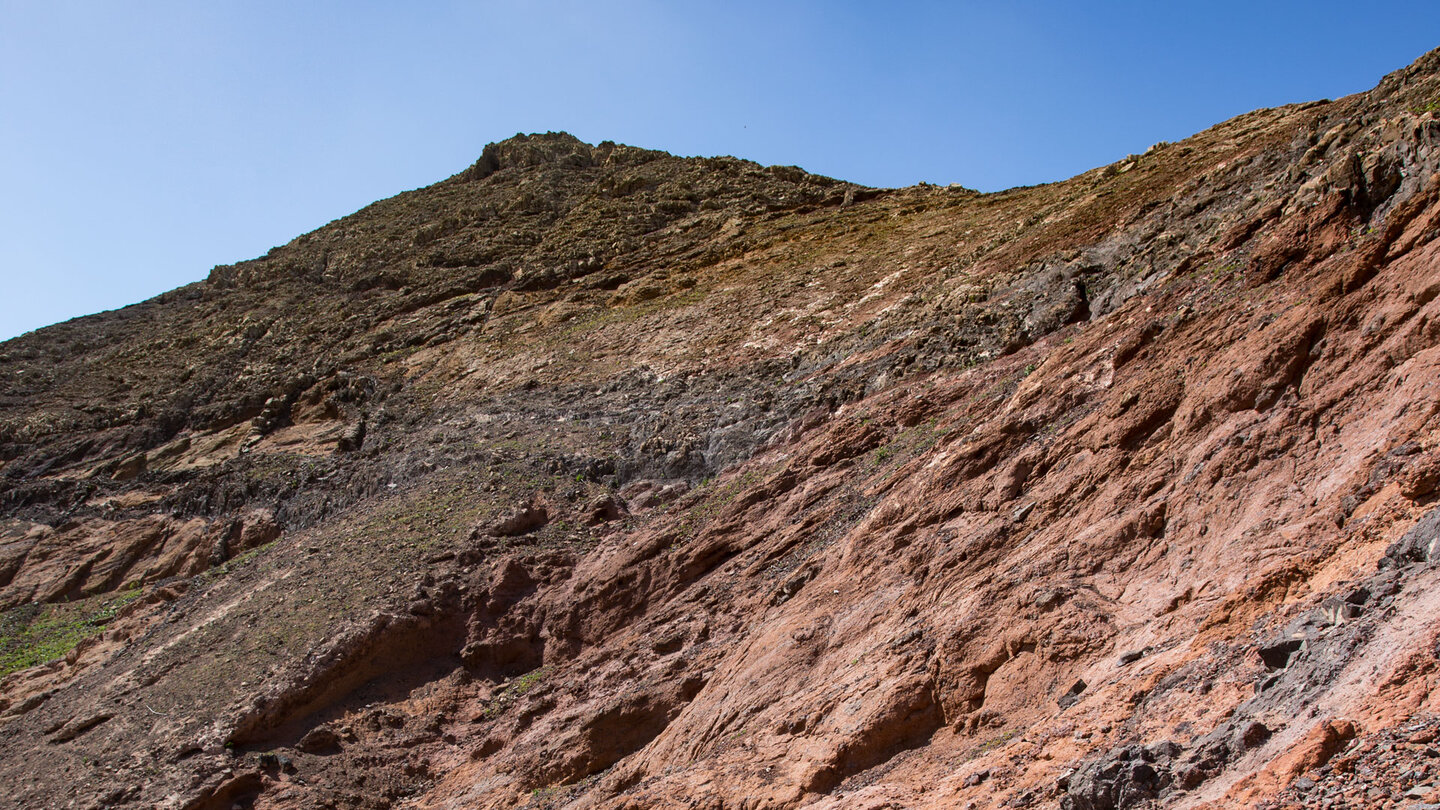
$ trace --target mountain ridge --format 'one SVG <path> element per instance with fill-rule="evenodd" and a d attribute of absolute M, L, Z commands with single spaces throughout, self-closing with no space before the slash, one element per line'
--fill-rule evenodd
<path fill-rule="evenodd" d="M 708 807 L 1217 806 L 1400 795 L 1431 782 L 1414 775 L 1435 720 L 1432 601 L 1437 445 L 1436 223 L 1440 221 L 1440 50 L 1354 97 L 1257 111 L 1065 181 L 986 194 L 951 187 L 872 188 L 732 158 L 686 158 L 548 132 L 488 145 L 472 166 L 432 186 L 394 196 L 149 302 L 0 343 L 0 662 L 1 748 L 13 806 Z M 58 649 L 33 641 L 58 626 Z"/>

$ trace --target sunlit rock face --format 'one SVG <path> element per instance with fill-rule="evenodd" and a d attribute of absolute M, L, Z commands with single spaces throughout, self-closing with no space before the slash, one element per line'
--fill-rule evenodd
<path fill-rule="evenodd" d="M 688 158 L 552 133 L 494 143 L 454 178 L 383 201 L 196 283 L 135 306 L 61 324 L 0 344 L 0 759 L 4 807 L 314 808 L 816 808 L 1378 806 L 1386 801 L 1436 802 L 1440 613 L 1440 58 L 1432 53 L 1364 95 L 1256 112 L 1060 183 L 991 194 L 929 186 L 884 191 L 731 158 Z"/>

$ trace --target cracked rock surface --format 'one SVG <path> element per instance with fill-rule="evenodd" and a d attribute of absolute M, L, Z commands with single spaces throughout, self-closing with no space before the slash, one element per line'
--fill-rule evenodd
<path fill-rule="evenodd" d="M 1063 182 L 984 195 L 953 186 L 875 189 L 731 158 L 689 158 L 547 132 L 488 145 L 475 165 L 435 185 L 386 199 L 253 259 L 141 304 L 49 327 L 0 345 L 0 808 L 869 808 L 1406 807 L 1440 803 L 1440 532 L 1440 51 L 1353 97 L 1254 112 Z"/>

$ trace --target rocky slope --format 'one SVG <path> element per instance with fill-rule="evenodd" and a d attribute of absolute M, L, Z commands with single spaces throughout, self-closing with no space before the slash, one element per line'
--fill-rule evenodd
<path fill-rule="evenodd" d="M 0 345 L 0 761 L 5 807 L 724 808 L 1066 807 L 1405 806 L 1436 798 L 1440 623 L 1440 51 L 1360 96 L 1255 112 L 1061 183 L 983 195 L 957 187 L 878 190 L 730 158 L 690 159 L 550 133 L 489 145 L 476 165 L 439 184 L 380 202 L 274 250 L 143 304 L 50 327 Z"/>

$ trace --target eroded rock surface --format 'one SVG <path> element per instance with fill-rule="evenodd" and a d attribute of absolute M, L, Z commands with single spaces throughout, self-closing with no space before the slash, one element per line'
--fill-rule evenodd
<path fill-rule="evenodd" d="M 10 807 L 821 808 L 1358 806 L 1437 799 L 1433 744 L 1440 680 L 1440 505 L 1440 51 L 1351 98 L 1259 111 L 1061 183 L 984 195 L 957 188 L 873 189 L 729 158 L 692 159 L 550 133 L 489 145 L 474 166 L 437 185 L 398 196 L 144 304 L 51 327 L 0 345 L 0 660 L 18 662 L 0 684 L 0 805 Z"/>

